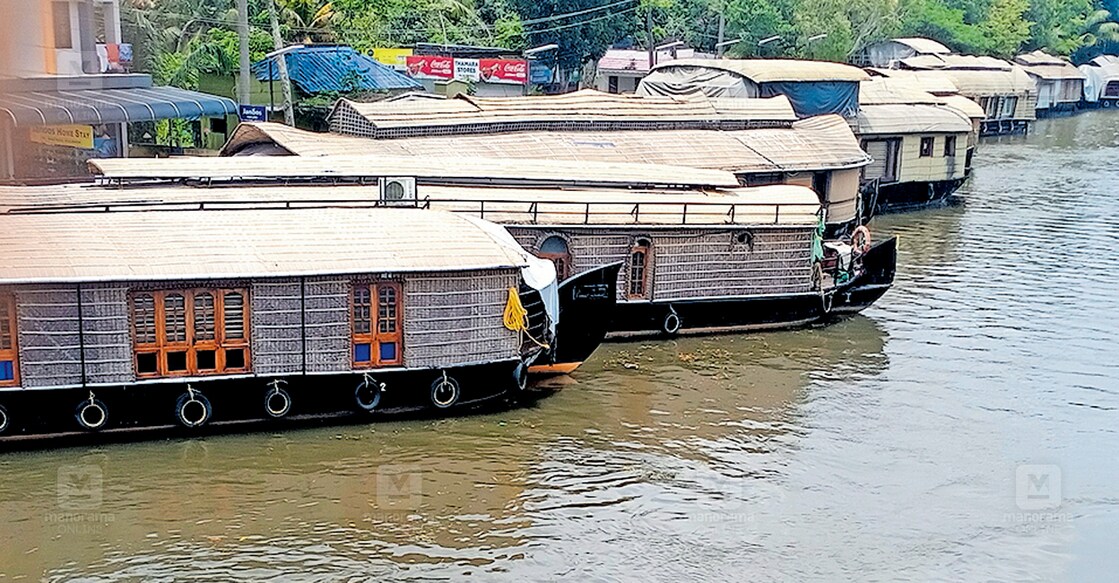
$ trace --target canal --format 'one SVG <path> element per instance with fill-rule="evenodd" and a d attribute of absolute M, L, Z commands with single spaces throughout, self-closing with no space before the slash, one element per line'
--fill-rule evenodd
<path fill-rule="evenodd" d="M 525 408 L 471 417 L 6 454 L 0 456 L 0 580 L 338 580 L 471 578 L 475 580 L 818 580 L 1105 580 L 1119 570 L 1119 433 L 1119 114 L 1101 112 L 1039 123 L 1031 136 L 983 142 L 974 179 L 962 192 L 964 205 L 878 219 L 873 229 L 902 237 L 897 286 L 865 315 L 825 328 L 779 333 L 609 345 L 547 398 Z"/>

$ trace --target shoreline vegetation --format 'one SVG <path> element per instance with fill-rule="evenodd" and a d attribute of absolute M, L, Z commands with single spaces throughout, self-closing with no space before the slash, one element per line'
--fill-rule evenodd
<path fill-rule="evenodd" d="M 701 51 L 715 53 L 721 23 L 725 40 L 742 40 L 725 48 L 727 57 L 791 57 L 844 62 L 859 49 L 886 38 L 917 36 L 931 38 L 960 53 L 1009 58 L 1038 48 L 1080 64 L 1100 54 L 1119 52 L 1119 0 L 442 0 L 274 0 L 279 10 L 281 35 L 286 43 L 328 43 L 349 45 L 366 54 L 374 48 L 430 43 L 496 46 L 518 51 L 552 43 L 558 45 L 554 63 L 561 69 L 576 73 L 602 56 L 609 47 L 646 47 L 651 33 L 654 44 L 679 40 Z M 232 75 L 237 68 L 236 0 L 121 0 L 124 36 L 133 43 L 137 71 L 152 73 L 158 83 L 196 90 L 200 74 Z M 251 60 L 259 60 L 272 49 L 266 0 L 249 0 Z M 759 46 L 759 40 L 779 38 Z"/>

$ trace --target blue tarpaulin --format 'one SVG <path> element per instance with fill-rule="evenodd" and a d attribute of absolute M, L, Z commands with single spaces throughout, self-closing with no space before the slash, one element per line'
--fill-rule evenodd
<path fill-rule="evenodd" d="M 858 101 L 859 83 L 843 81 L 815 81 L 811 82 L 773 82 L 760 84 L 760 97 L 787 96 L 798 117 L 802 118 L 826 114 L 838 114 L 846 118 L 851 118 L 857 116 L 859 107 Z"/>
<path fill-rule="evenodd" d="M 308 46 L 289 50 L 283 54 L 291 81 L 298 91 L 307 95 L 326 92 L 381 91 L 422 89 L 422 85 L 417 81 L 347 46 Z M 259 81 L 279 80 L 279 72 L 273 61 L 276 57 L 260 61 L 252 65 L 252 71 Z"/>

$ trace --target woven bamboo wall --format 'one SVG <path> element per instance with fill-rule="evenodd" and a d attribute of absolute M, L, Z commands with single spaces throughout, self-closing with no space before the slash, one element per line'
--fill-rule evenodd
<path fill-rule="evenodd" d="M 351 285 L 348 279 L 308 279 L 305 285 L 307 353 L 307 372 L 343 372 L 352 370 L 352 361 L 350 352 L 351 334 L 349 301 Z M 299 302 L 299 291 L 297 287 L 294 291 L 294 300 Z"/>
<path fill-rule="evenodd" d="M 301 311 L 302 307 L 300 282 L 292 279 L 253 283 L 251 291 L 251 325 L 253 370 L 260 375 L 295 373 L 301 372 L 303 364 L 302 325 Z"/>
<path fill-rule="evenodd" d="M 519 278 L 516 270 L 503 270 L 424 276 L 409 276 L 404 283 L 404 353 L 406 365 L 410 367 L 425 367 L 454 362 L 476 362 L 515 357 L 518 352 L 519 342 L 518 335 L 503 326 L 503 313 L 509 287 L 517 288 Z"/>
<path fill-rule="evenodd" d="M 619 261 L 627 262 L 618 281 L 618 300 L 624 302 L 629 254 L 635 238 L 641 236 L 652 240 L 652 300 L 661 300 L 806 292 L 811 288 L 811 228 L 760 229 L 752 231 L 753 243 L 738 243 L 736 237 L 745 230 L 695 229 L 650 232 L 631 229 L 590 229 L 570 230 L 509 227 L 510 231 L 524 247 L 533 251 L 547 236 L 558 235 L 566 238 L 576 272 Z"/>
<path fill-rule="evenodd" d="M 21 288 L 16 294 L 20 357 L 21 381 L 24 387 L 78 385 L 82 383 L 82 357 L 79 346 L 77 287 L 73 286 Z M 128 382 L 133 377 L 131 343 L 125 287 L 102 285 L 82 288 L 82 319 L 85 348 L 85 368 L 87 382 L 93 384 Z"/>
<path fill-rule="evenodd" d="M 736 233 L 684 233 L 658 237 L 653 239 L 653 293 L 656 300 L 689 298 L 800 293 L 809 291 L 811 284 L 811 229 L 779 229 L 753 232 L 752 242 L 738 242 Z"/>

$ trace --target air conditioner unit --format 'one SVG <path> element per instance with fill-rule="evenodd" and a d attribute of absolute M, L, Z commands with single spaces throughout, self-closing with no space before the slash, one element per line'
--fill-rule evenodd
<path fill-rule="evenodd" d="M 415 206 L 417 203 L 416 180 L 414 177 L 390 177 L 380 179 L 380 198 L 383 204 L 390 206 Z"/>

